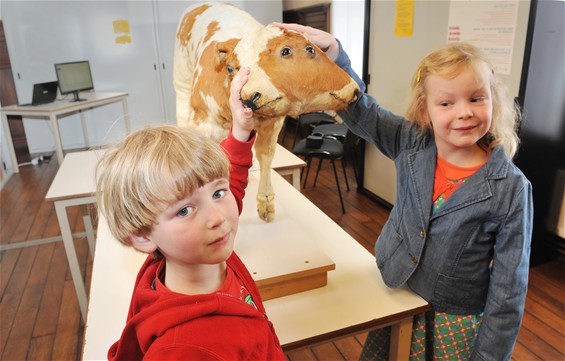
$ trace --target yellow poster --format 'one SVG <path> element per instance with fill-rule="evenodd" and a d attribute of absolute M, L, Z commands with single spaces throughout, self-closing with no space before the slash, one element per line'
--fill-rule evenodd
<path fill-rule="evenodd" d="M 113 22 L 113 26 L 114 34 L 116 35 L 115 42 L 117 44 L 126 44 L 131 43 L 131 36 L 129 22 L 128 20 L 114 20 Z"/>
<path fill-rule="evenodd" d="M 414 0 L 396 0 L 395 28 L 395 36 L 400 37 L 411 37 L 413 33 L 414 4 Z"/>

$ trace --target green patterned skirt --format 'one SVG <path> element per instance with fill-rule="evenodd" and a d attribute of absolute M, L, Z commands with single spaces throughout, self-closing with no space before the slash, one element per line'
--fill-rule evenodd
<path fill-rule="evenodd" d="M 483 315 L 452 315 L 432 311 L 414 317 L 410 357 L 410 361 L 439 360 L 468 360 L 473 350 Z M 391 327 L 384 328 L 370 331 L 364 345 L 360 360 L 364 361 L 377 360 L 388 360 L 389 352 Z"/>

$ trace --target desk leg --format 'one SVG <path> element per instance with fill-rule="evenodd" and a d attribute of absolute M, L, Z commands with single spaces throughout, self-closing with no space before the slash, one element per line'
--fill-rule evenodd
<path fill-rule="evenodd" d="M 87 127 L 85 118 L 84 113 L 84 111 L 80 110 L 79 112 L 80 116 L 83 133 L 83 138 L 85 143 L 85 147 L 88 148 L 90 147 L 89 142 Z"/>
<path fill-rule="evenodd" d="M 51 113 L 49 117 L 52 125 L 55 142 L 56 152 L 58 160 L 59 167 L 61 166 L 64 158 L 62 143 L 59 129 L 58 124 L 57 116 Z"/>
<path fill-rule="evenodd" d="M 128 105 L 127 100 L 125 97 L 122 100 L 122 105 L 123 109 L 125 126 L 126 130 L 126 134 L 129 134 L 131 130 L 131 126 L 130 122 Z"/>
<path fill-rule="evenodd" d="M 94 232 L 90 215 L 86 215 L 84 216 L 83 217 L 83 222 L 85 226 L 85 231 L 88 242 L 90 253 L 92 257 L 94 257 L 95 243 L 95 239 Z"/>
<path fill-rule="evenodd" d="M 299 191 L 300 191 L 301 185 L 301 169 L 299 168 L 295 168 L 292 172 L 292 182 L 294 187 Z"/>
<path fill-rule="evenodd" d="M 6 114 L 2 113 L 2 122 L 4 130 L 5 137 L 7 144 L 12 165 L 14 174 L 19 172 L 18 160 L 17 162 L 17 160 L 10 129 L 9 126 L 8 118 Z"/>
<path fill-rule="evenodd" d="M 409 359 L 411 343 L 413 323 L 413 317 L 409 317 L 404 319 L 403 319 L 397 324 L 392 325 L 390 347 L 389 360 L 407 360 Z"/>
<path fill-rule="evenodd" d="M 89 197 L 56 201 L 54 203 L 58 221 L 65 249 L 66 254 L 78 300 L 83 320 L 86 321 L 87 307 L 87 295 L 79 264 L 67 214 L 66 207 L 92 203 L 96 201 L 95 196 Z M 92 230 L 92 226 L 90 223 L 90 227 Z"/>

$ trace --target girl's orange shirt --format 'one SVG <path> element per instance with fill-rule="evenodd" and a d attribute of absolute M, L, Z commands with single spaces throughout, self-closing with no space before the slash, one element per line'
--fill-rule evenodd
<path fill-rule="evenodd" d="M 433 201 L 437 200 L 442 194 L 444 202 L 461 184 L 464 183 L 466 179 L 472 175 L 487 162 L 471 167 L 460 167 L 449 163 L 440 157 L 438 155 L 435 170 Z"/>

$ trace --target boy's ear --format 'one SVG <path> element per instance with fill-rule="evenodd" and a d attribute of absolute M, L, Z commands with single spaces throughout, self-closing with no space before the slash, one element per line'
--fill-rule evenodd
<path fill-rule="evenodd" d="M 144 253 L 150 254 L 157 250 L 157 246 L 150 238 L 143 236 L 135 235 L 131 235 L 130 238 L 131 243 L 134 248 Z"/>

